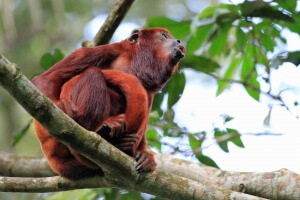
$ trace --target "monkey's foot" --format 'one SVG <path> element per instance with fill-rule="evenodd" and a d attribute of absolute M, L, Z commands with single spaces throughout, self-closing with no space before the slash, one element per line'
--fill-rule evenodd
<path fill-rule="evenodd" d="M 134 147 L 139 140 L 141 138 L 138 135 L 134 134 L 126 134 L 123 136 L 118 140 L 116 145 L 114 145 L 122 151 L 129 154 L 130 155 L 134 154 L 133 153 L 133 151 Z"/>
<path fill-rule="evenodd" d="M 116 138 L 120 137 L 121 134 L 125 132 L 126 128 L 125 114 L 119 114 L 119 115 L 112 117 L 110 117 L 103 122 L 102 125 L 95 131 L 100 135 L 107 135 L 111 138 Z"/>
<path fill-rule="evenodd" d="M 146 151 L 142 151 L 138 152 L 135 158 L 137 162 L 135 169 L 140 173 L 143 172 L 150 172 L 154 170 L 156 166 L 156 163 L 153 154 L 150 153 Z"/>

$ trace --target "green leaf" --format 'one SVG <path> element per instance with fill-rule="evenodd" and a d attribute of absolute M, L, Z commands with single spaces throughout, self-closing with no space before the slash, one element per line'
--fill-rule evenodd
<path fill-rule="evenodd" d="M 64 56 L 63 52 L 59 49 L 55 49 L 53 55 L 53 59 L 54 63 L 56 63 L 63 59 L 64 57 Z"/>
<path fill-rule="evenodd" d="M 214 162 L 216 161 L 213 161 L 210 157 L 203 155 L 201 154 L 203 153 L 200 153 L 196 154 L 196 157 L 201 163 L 206 165 L 209 166 L 217 168 L 219 168 L 219 166 Z"/>
<path fill-rule="evenodd" d="M 173 36 L 178 39 L 182 39 L 186 37 L 189 33 L 190 35 L 190 29 L 191 21 L 183 21 L 179 22 L 165 17 L 157 17 L 149 19 L 148 20 L 146 24 L 146 28 L 162 27 L 168 29 Z"/>
<path fill-rule="evenodd" d="M 164 92 L 168 92 L 168 109 L 172 108 L 173 105 L 177 103 L 181 96 L 183 92 L 185 87 L 186 79 L 184 73 L 183 73 L 177 72 L 179 73 L 175 73 L 172 78 L 163 89 Z"/>
<path fill-rule="evenodd" d="M 229 80 L 233 78 L 239 67 L 242 60 L 242 58 L 240 57 L 234 57 L 230 65 L 226 71 L 224 77 L 224 79 Z M 218 96 L 228 87 L 230 83 L 226 81 L 218 80 L 217 82 L 218 86 L 217 95 Z"/>
<path fill-rule="evenodd" d="M 190 147 L 194 150 L 200 147 L 201 147 L 203 140 L 200 139 L 199 141 L 194 135 L 190 134 L 187 136 L 189 137 L 189 141 Z"/>
<path fill-rule="evenodd" d="M 273 0 L 276 2 L 283 8 L 293 13 L 296 11 L 297 1 L 298 0 Z"/>
<path fill-rule="evenodd" d="M 152 111 L 149 116 L 149 124 L 152 124 L 159 121 L 161 116 L 159 112 L 156 110 L 154 111 Z"/>
<path fill-rule="evenodd" d="M 203 56 L 199 56 L 189 55 L 190 56 L 185 56 L 187 57 L 183 60 L 182 60 L 181 64 L 188 67 L 198 71 L 201 72 L 208 73 L 218 71 L 216 70 L 220 69 L 220 65 L 211 59 L 207 58 Z"/>
<path fill-rule="evenodd" d="M 249 45 L 247 49 L 245 54 L 247 55 L 244 60 L 242 65 L 241 76 L 242 80 L 246 82 L 252 86 L 243 85 L 249 95 L 256 100 L 259 101 L 260 97 L 260 84 L 257 80 L 258 74 L 254 65 L 254 50 L 252 45 Z"/>
<path fill-rule="evenodd" d="M 13 146 L 14 146 L 25 136 L 28 131 L 30 126 L 33 121 L 33 119 L 29 119 L 31 120 L 28 120 L 22 128 L 15 133 L 12 135 L 14 135 L 13 140 Z"/>
<path fill-rule="evenodd" d="M 244 145 L 241 139 L 239 132 L 235 129 L 227 128 L 227 133 L 232 134 L 236 134 L 236 137 L 230 138 L 232 139 L 228 140 L 234 144 L 239 147 L 244 148 Z"/>
<path fill-rule="evenodd" d="M 293 16 L 294 22 L 285 22 L 283 23 L 282 21 L 281 25 L 284 27 L 290 28 L 289 29 L 290 31 L 300 34 L 300 12 L 299 12 Z"/>
<path fill-rule="evenodd" d="M 161 92 L 159 93 L 157 93 L 154 98 L 152 105 L 152 111 L 158 111 L 159 115 L 162 115 L 163 111 L 161 110 L 161 106 L 165 93 Z"/>
<path fill-rule="evenodd" d="M 295 52 L 290 52 L 288 53 L 286 58 L 284 59 L 283 60 L 283 61 L 288 62 L 290 62 L 297 66 L 300 64 L 300 51 L 293 51 Z"/>
<path fill-rule="evenodd" d="M 223 50 L 225 47 L 228 35 L 228 32 L 232 26 L 232 22 L 234 21 L 228 21 L 230 22 L 223 23 L 219 23 L 219 28 L 217 32 L 217 36 L 214 38 L 213 38 L 209 53 L 210 53 L 211 56 L 215 56 L 220 54 L 224 51 Z"/>
<path fill-rule="evenodd" d="M 237 50 L 238 51 L 244 51 L 245 45 L 246 47 L 247 39 L 246 34 L 244 32 L 239 26 L 236 30 L 236 40 L 235 47 Z"/>
<path fill-rule="evenodd" d="M 225 123 L 226 123 L 234 119 L 235 118 L 228 115 L 222 115 Z"/>
<path fill-rule="evenodd" d="M 52 54 L 50 53 L 45 53 L 41 58 L 40 63 L 41 67 L 45 70 L 47 70 L 55 64 L 64 58 L 64 55 L 61 50 L 57 49 L 56 48 Z"/>
<path fill-rule="evenodd" d="M 274 47 L 276 46 L 276 43 L 274 39 L 270 37 L 272 36 L 268 34 L 263 34 L 262 32 L 260 35 L 260 40 L 261 44 L 265 47 L 266 50 L 272 52 L 274 51 Z"/>
<path fill-rule="evenodd" d="M 227 153 L 229 152 L 228 145 L 228 140 L 220 142 L 217 143 L 220 148 L 225 152 Z M 217 139 L 225 135 L 227 133 L 223 133 L 225 132 L 218 130 L 220 129 L 215 129 L 214 132 L 214 136 L 217 142 Z"/>
<path fill-rule="evenodd" d="M 53 60 L 52 55 L 49 53 L 45 53 L 41 58 L 40 63 L 41 67 L 45 70 L 49 69 L 53 64 L 54 63 Z"/>
<path fill-rule="evenodd" d="M 293 22 L 293 18 L 288 14 L 280 10 L 275 9 L 275 7 L 273 7 L 268 3 L 265 2 L 261 0 L 250 1 L 248 0 L 241 4 L 241 7 L 242 15 L 246 17 L 253 17 L 268 18 L 278 20 Z"/>
<path fill-rule="evenodd" d="M 149 146 L 154 147 L 160 151 L 161 151 L 161 143 L 159 141 L 160 139 L 158 134 L 156 130 L 152 128 L 148 130 L 146 134 L 147 139 L 148 143 Z"/>
<path fill-rule="evenodd" d="M 212 6 L 206 8 L 200 13 L 199 18 L 201 19 L 210 17 L 214 15 L 215 11 L 217 8 L 218 7 Z"/>
<path fill-rule="evenodd" d="M 187 52 L 188 54 L 192 54 L 201 47 L 201 46 L 207 38 L 211 31 L 213 27 L 213 24 L 209 24 L 211 25 L 202 26 L 197 28 L 195 34 L 194 33 L 188 41 L 186 46 Z"/>

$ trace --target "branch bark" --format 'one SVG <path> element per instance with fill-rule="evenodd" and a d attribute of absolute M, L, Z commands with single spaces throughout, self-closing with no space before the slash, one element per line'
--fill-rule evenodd
<path fill-rule="evenodd" d="M 164 172 L 158 169 L 151 173 L 139 174 L 134 169 L 135 163 L 134 159 L 128 156 L 113 146 L 97 134 L 86 130 L 70 118 L 53 104 L 48 98 L 41 94 L 29 80 L 24 76 L 16 65 L 9 62 L 4 56 L 0 55 L 0 83 L 22 106 L 46 128 L 51 135 L 61 142 L 70 147 L 91 160 L 101 167 L 104 173 L 104 177 L 112 186 L 127 189 L 135 190 L 152 194 L 162 197 L 174 199 L 178 198 L 183 199 L 232 199 L 236 198 L 245 199 L 258 199 L 248 195 L 228 190 L 220 189 L 213 187 L 208 187 L 195 181 L 172 174 Z M 9 191 L 6 180 L 2 178 L 2 185 L 0 185 L 0 191 Z M 27 192 L 33 192 L 28 189 Z M 13 191 L 17 191 L 15 187 Z"/>
<path fill-rule="evenodd" d="M 203 184 L 225 189 L 232 190 L 270 199 L 300 199 L 300 176 L 286 169 L 282 169 L 274 172 L 243 172 L 225 171 L 195 163 L 185 160 L 179 159 L 172 155 L 160 154 L 156 154 L 155 157 L 158 165 L 158 169 L 167 173 L 170 173 L 190 179 L 194 180 Z M 41 175 L 36 171 L 39 169 L 44 169 L 48 168 L 48 163 L 43 159 L 19 157 L 10 153 L 0 151 L 0 173 L 1 175 L 12 176 L 16 176 L 16 174 L 26 177 L 29 176 L 38 177 Z M 51 171 L 43 175 L 54 176 L 54 172 Z M 6 162 L 9 160 L 14 165 L 9 165 L 1 164 Z M 13 172 L 4 174 L 3 172 Z M 93 179 L 91 181 L 95 181 L 98 179 Z M 1 184 L 1 177 L 0 179 L 0 186 Z M 11 167 L 14 170 L 10 170 Z"/>
<path fill-rule="evenodd" d="M 133 4 L 134 0 L 121 0 L 117 1 L 112 10 L 101 27 L 92 41 L 84 41 L 81 46 L 96 46 L 106 44 L 109 42 L 112 37 L 113 34 L 125 16 L 132 4 Z"/>

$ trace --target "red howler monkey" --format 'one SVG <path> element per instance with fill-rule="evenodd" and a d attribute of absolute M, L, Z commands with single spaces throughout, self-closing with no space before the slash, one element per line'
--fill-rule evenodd
<path fill-rule="evenodd" d="M 185 49 L 181 42 L 173 37 L 167 30 L 160 28 L 134 30 L 130 37 L 120 42 L 91 48 L 80 48 L 42 74 L 34 78 L 32 82 L 61 109 L 86 129 L 96 132 L 118 148 L 137 160 L 136 171 L 141 172 L 152 171 L 156 165 L 153 155 L 148 151 L 145 136 L 146 127 L 155 92 L 161 89 L 170 78 L 177 68 L 178 63 L 185 53 Z M 36 132 L 41 144 L 43 151 L 53 170 L 62 176 L 74 179 L 97 173 L 101 170 L 93 163 L 84 157 L 78 154 L 72 149 L 67 147 L 50 136 L 41 124 L 36 121 Z"/>

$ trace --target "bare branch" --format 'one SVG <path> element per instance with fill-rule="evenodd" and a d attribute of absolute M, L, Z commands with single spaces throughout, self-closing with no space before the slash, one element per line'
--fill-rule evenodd
<path fill-rule="evenodd" d="M 36 178 L 4 177 L 0 177 L 0 191 L 5 192 L 39 192 L 37 193 L 46 192 L 51 192 L 64 191 L 76 189 L 91 188 L 96 188 L 111 187 L 113 186 L 102 177 L 97 176 L 89 178 L 82 179 L 74 181 L 58 176 L 52 177 Z"/>
<path fill-rule="evenodd" d="M 273 172 L 259 172 L 255 173 L 251 172 L 241 172 L 225 171 L 184 160 L 176 158 L 175 156 L 162 154 L 156 154 L 155 158 L 158 164 L 158 169 L 167 173 L 170 173 L 200 182 L 206 185 L 210 185 L 221 188 L 233 190 L 263 197 L 271 199 L 294 199 L 296 200 L 300 198 L 300 179 L 299 175 L 285 169 Z M 55 181 L 60 182 L 65 179 L 35 179 L 33 180 L 48 182 L 53 182 L 51 188 L 48 186 L 48 191 L 51 189 L 51 191 L 57 190 L 54 183 Z M 94 177 L 92 178 L 82 180 L 88 182 L 99 182 L 98 187 L 104 187 L 102 177 Z M 74 189 L 79 188 L 78 183 L 74 183 L 72 187 L 62 188 L 60 190 Z M 31 162 L 37 163 L 38 159 L 28 158 L 22 158 L 27 159 L 27 164 Z M 28 181 L 27 179 L 15 179 L 17 184 Z M 13 154 L 10 153 L 11 159 L 16 158 L 17 162 L 21 158 Z M 0 164 L 2 161 L 2 155 L 8 155 L 8 153 L 0 152 Z M 88 183 L 89 188 L 97 185 L 97 183 Z M 39 165 L 47 165 L 42 158 Z M 3 176 L 0 180 L 0 189 L 3 182 Z M 14 179 L 5 179 L 7 180 L 14 181 Z M 22 186 L 18 186 L 20 191 Z M 34 190 L 33 185 L 30 190 Z M 6 183 L 6 185 L 10 183 Z"/>
<path fill-rule="evenodd" d="M 81 46 L 96 46 L 108 43 L 112 37 L 113 34 L 125 16 L 132 4 L 133 4 L 134 0 L 118 0 L 111 11 L 104 23 L 99 30 L 93 40 L 94 41 L 84 41 Z"/>

